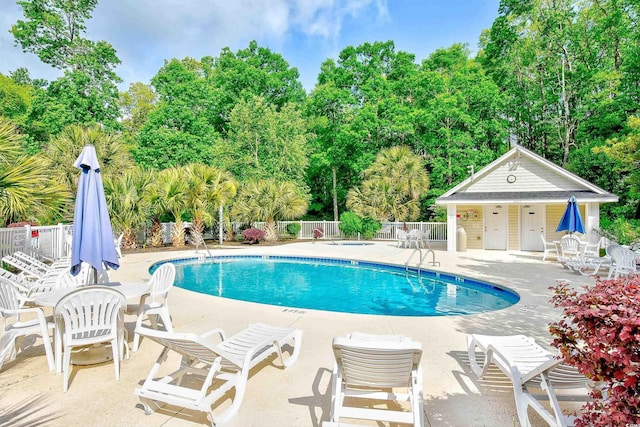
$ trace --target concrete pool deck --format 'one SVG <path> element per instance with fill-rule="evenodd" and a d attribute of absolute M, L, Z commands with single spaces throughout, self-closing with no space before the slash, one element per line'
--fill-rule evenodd
<path fill-rule="evenodd" d="M 175 331 L 200 333 L 219 326 L 230 336 L 254 321 L 294 327 L 304 330 L 299 362 L 284 371 L 276 364 L 265 364 L 252 372 L 239 413 L 225 427 L 318 427 L 330 418 L 330 378 L 333 365 L 332 338 L 356 331 L 381 334 L 402 334 L 422 343 L 426 421 L 429 426 L 518 426 L 511 384 L 505 379 L 495 378 L 490 381 L 479 381 L 469 370 L 466 353 L 466 333 L 506 335 L 522 333 L 532 336 L 542 345 L 548 347 L 548 323 L 559 319 L 559 312 L 549 304 L 550 288 L 561 278 L 577 285 L 595 283 L 593 278 L 581 276 L 565 269 L 555 261 L 541 262 L 541 253 L 472 250 L 454 253 L 436 249 L 435 256 L 441 266 L 427 268 L 480 279 L 509 287 L 521 295 L 520 303 L 506 309 L 482 314 L 444 317 L 411 317 L 360 315 L 287 308 L 232 300 L 200 294 L 174 287 L 169 293 L 169 302 Z M 19 354 L 15 360 L 5 363 L 0 372 L 0 425 L 39 425 L 56 426 L 79 425 L 104 426 L 190 426 L 207 425 L 206 417 L 201 413 L 169 407 L 147 416 L 133 390 L 143 382 L 160 351 L 160 345 L 144 339 L 139 350 L 121 364 L 121 381 L 115 381 L 112 362 L 72 369 L 68 393 L 62 393 L 62 376 L 48 371 L 41 340 L 37 339 L 32 347 Z M 253 246 L 211 249 L 213 254 L 270 254 L 358 259 L 403 265 L 413 250 L 396 247 L 395 242 L 379 242 L 366 246 L 336 245 L 321 241 L 293 243 L 276 246 Z M 195 250 L 125 254 L 120 269 L 111 273 L 112 280 L 133 281 L 149 280 L 148 267 L 160 260 L 194 256 Z M 131 344 L 135 317 L 128 315 L 125 319 Z M 531 415 L 534 426 L 546 424 L 538 417 Z M 568 408 L 579 408 L 579 404 L 569 404 Z"/>

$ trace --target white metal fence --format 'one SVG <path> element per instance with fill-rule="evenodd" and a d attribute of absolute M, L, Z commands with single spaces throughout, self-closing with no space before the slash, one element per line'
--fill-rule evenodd
<path fill-rule="evenodd" d="M 66 245 L 66 237 L 72 233 L 72 225 L 64 224 L 60 224 L 52 226 L 32 226 L 26 225 L 22 227 L 0 228 L 0 257 L 20 251 L 42 258 L 54 260 L 68 255 L 68 249 Z M 339 228 L 339 221 L 278 221 L 278 231 L 281 236 L 299 239 L 314 239 L 313 231 L 318 228 L 322 229 L 325 239 L 340 239 L 345 238 Z M 428 235 L 430 241 L 446 241 L 446 223 L 424 222 L 384 222 L 380 231 L 374 236 L 373 240 L 395 240 L 398 229 L 420 229 Z M 163 240 L 165 244 L 171 243 L 172 229 L 175 223 L 163 223 Z M 294 223 L 300 224 L 300 232 L 295 236 L 290 236 L 287 229 L 288 225 Z M 207 230 L 204 238 L 217 240 L 218 233 L 212 230 Z M 243 225 L 242 223 L 232 223 L 233 230 L 239 234 Z M 143 244 L 145 239 L 145 229 L 138 234 L 139 243 Z M 257 228 L 264 229 L 265 223 L 259 222 L 252 225 Z"/>
<path fill-rule="evenodd" d="M 0 256 L 11 254 L 17 251 L 21 251 L 42 258 L 53 260 L 61 258 L 67 255 L 66 241 L 66 236 L 71 234 L 72 225 L 59 224 L 52 226 L 32 226 L 26 225 L 22 227 L 0 228 Z"/>
<path fill-rule="evenodd" d="M 376 240 L 394 240 L 397 238 L 396 234 L 398 229 L 405 229 L 409 231 L 413 229 L 419 229 L 427 235 L 430 241 L 447 241 L 447 223 L 427 222 L 383 222 L 381 230 L 377 232 L 373 239 Z M 289 224 L 296 223 L 301 225 L 300 231 L 295 238 L 302 239 L 312 239 L 314 236 L 313 230 L 319 228 L 323 230 L 324 237 L 338 239 L 345 237 L 339 229 L 340 221 L 280 221 L 277 223 L 279 235 L 285 236 L 289 234 L 287 228 Z M 256 222 L 253 226 L 264 230 L 265 222 Z M 234 223 L 234 231 L 239 232 L 242 224 L 238 223 Z"/>

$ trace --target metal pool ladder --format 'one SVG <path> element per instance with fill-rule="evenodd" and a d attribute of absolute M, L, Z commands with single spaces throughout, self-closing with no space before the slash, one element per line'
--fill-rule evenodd
<path fill-rule="evenodd" d="M 438 266 L 441 264 L 435 260 L 435 252 L 431 249 L 426 249 L 423 255 L 422 247 L 414 249 L 405 263 L 405 275 L 407 280 L 414 290 L 418 290 L 414 286 L 409 277 L 409 265 L 415 254 L 418 253 L 419 255 L 419 261 L 417 265 L 417 270 L 418 280 L 422 289 L 426 292 L 427 291 L 422 283 L 421 268 L 424 262 L 426 257 L 430 254 L 432 255 L 431 266 Z"/>

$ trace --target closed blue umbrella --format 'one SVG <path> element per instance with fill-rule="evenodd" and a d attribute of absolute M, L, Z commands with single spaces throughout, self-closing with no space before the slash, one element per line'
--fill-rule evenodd
<path fill-rule="evenodd" d="M 561 220 L 557 227 L 556 231 L 566 231 L 570 233 L 578 232 L 584 234 L 584 226 L 583 221 L 574 196 L 571 196 L 568 202 L 568 204 Z"/>
<path fill-rule="evenodd" d="M 81 170 L 75 205 L 71 257 L 71 273 L 75 275 L 79 273 L 82 261 L 89 264 L 98 272 L 102 272 L 106 268 L 118 269 L 119 264 L 114 243 L 113 234 L 106 202 L 96 151 L 94 145 L 86 145 L 73 166 Z"/>

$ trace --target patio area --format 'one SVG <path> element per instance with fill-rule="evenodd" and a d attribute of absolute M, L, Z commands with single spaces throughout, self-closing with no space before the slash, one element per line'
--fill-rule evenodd
<path fill-rule="evenodd" d="M 245 427 L 319 426 L 329 419 L 331 393 L 330 384 L 333 356 L 331 348 L 332 338 L 356 331 L 369 333 L 406 335 L 422 343 L 426 426 L 518 426 L 511 384 L 505 380 L 479 381 L 469 369 L 466 352 L 466 333 L 532 335 L 543 347 L 549 347 L 548 323 L 559 319 L 559 313 L 549 305 L 550 287 L 559 279 L 568 280 L 577 285 L 594 283 L 594 279 L 573 273 L 554 261 L 541 262 L 543 253 L 470 250 L 466 252 L 447 252 L 442 248 L 435 255 L 441 266 L 429 268 L 484 280 L 509 287 L 521 295 L 520 303 L 503 310 L 476 315 L 441 317 L 405 317 L 361 315 L 286 308 L 232 300 L 199 294 L 173 287 L 168 296 L 175 331 L 201 333 L 220 326 L 229 336 L 255 321 L 303 329 L 302 350 L 298 362 L 285 371 L 267 362 L 252 372 L 240 411 L 226 426 Z M 49 426 L 86 425 L 115 426 L 196 426 L 208 424 L 204 414 L 169 407 L 147 416 L 133 391 L 143 382 L 160 351 L 160 345 L 144 339 L 139 350 L 121 364 L 121 380 L 115 382 L 112 363 L 72 369 L 68 393 L 62 393 L 62 376 L 49 372 L 41 343 L 38 339 L 34 348 L 18 354 L 16 360 L 4 364 L 0 376 L 0 425 Z M 256 245 L 212 250 L 214 255 L 234 253 L 332 257 L 404 264 L 413 250 L 396 247 L 396 242 L 384 241 L 364 246 L 334 245 L 326 240 L 273 246 Z M 134 281 L 149 280 L 148 267 L 159 260 L 194 256 L 195 251 L 180 251 L 125 254 L 120 269 L 111 273 L 111 280 Z M 126 316 L 130 343 L 135 316 Z M 534 425 L 546 425 L 534 414 L 530 414 Z M 570 404 L 568 408 L 578 408 L 582 403 Z"/>

